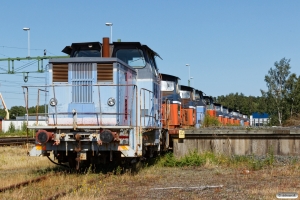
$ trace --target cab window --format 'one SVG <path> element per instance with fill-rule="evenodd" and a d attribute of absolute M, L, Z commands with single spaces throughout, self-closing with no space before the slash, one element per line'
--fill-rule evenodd
<path fill-rule="evenodd" d="M 71 56 L 74 57 L 101 57 L 100 52 L 99 50 L 92 50 L 88 49 L 90 50 L 78 50 L 74 51 L 73 55 Z"/>
<path fill-rule="evenodd" d="M 174 91 L 175 88 L 174 83 L 175 82 L 167 81 L 161 81 L 161 90 L 164 91 Z"/>
<path fill-rule="evenodd" d="M 116 57 L 126 63 L 130 66 L 134 68 L 141 68 L 145 67 L 146 64 L 143 52 L 139 49 L 118 49 L 116 53 Z"/>
<path fill-rule="evenodd" d="M 188 91 L 180 91 L 180 97 L 185 99 L 189 99 L 190 97 L 190 92 Z"/>

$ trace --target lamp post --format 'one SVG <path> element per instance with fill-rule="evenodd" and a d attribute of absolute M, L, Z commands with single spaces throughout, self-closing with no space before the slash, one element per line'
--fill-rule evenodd
<path fill-rule="evenodd" d="M 108 22 L 104 24 L 107 26 L 110 26 L 110 31 L 111 37 L 110 35 L 110 40 L 112 43 L 112 29 L 113 23 Z"/>
<path fill-rule="evenodd" d="M 28 57 L 30 57 L 30 28 L 24 27 L 23 30 L 28 32 Z"/>
<path fill-rule="evenodd" d="M 188 86 L 190 86 L 190 65 L 188 64 L 185 65 L 189 68 L 189 73 L 188 82 Z"/>

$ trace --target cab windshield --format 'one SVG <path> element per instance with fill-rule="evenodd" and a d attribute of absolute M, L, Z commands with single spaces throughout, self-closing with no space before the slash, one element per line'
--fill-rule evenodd
<path fill-rule="evenodd" d="M 190 92 L 188 91 L 180 91 L 180 97 L 186 99 L 190 98 Z"/>
<path fill-rule="evenodd" d="M 174 82 L 168 81 L 161 81 L 161 90 L 164 91 L 174 91 L 175 87 L 174 86 Z"/>
<path fill-rule="evenodd" d="M 200 96 L 197 92 L 195 95 L 195 100 L 199 101 L 200 100 Z"/>
<path fill-rule="evenodd" d="M 87 50 L 80 50 L 74 51 L 72 58 L 73 57 L 101 57 L 100 52 L 99 50 L 93 50 L 89 49 Z"/>
<path fill-rule="evenodd" d="M 139 49 L 118 49 L 116 53 L 116 57 L 126 63 L 130 66 L 134 68 L 141 68 L 145 67 L 146 64 L 143 52 Z"/>

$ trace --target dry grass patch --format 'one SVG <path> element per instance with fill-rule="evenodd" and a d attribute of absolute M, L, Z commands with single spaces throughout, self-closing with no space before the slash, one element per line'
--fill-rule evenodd
<path fill-rule="evenodd" d="M 110 176 L 89 171 L 84 174 L 70 174 L 65 172 L 58 176 L 52 170 L 55 166 L 45 158 L 41 157 L 27 157 L 24 149 L 17 147 L 10 147 L 4 150 L 0 148 L 1 159 L 6 162 L 1 165 L 1 176 L 2 180 L 12 179 L 18 182 L 29 179 L 40 174 L 45 170 L 52 176 L 47 180 L 24 187 L 18 190 L 10 191 L 0 194 L 1 199 L 42 199 L 53 195 L 58 192 L 71 191 L 70 193 L 60 199 L 68 200 L 95 199 L 184 199 L 274 199 L 277 192 L 297 192 L 300 194 L 300 162 L 277 163 L 275 157 L 271 155 L 263 159 L 257 159 L 253 157 L 239 156 L 228 157 L 221 155 L 216 155 L 208 152 L 201 155 L 191 154 L 191 157 L 182 158 L 182 160 L 177 160 L 171 155 L 167 155 L 159 159 L 153 164 L 140 168 L 140 172 L 133 174 L 129 172 L 122 174 L 118 168 L 113 171 Z M 221 186 L 215 188 L 206 186 Z M 13 161 L 18 159 L 18 164 Z M 90 184 L 90 180 L 96 181 Z M 8 171 L 15 171 L 12 173 Z"/>
<path fill-rule="evenodd" d="M 41 182 L 28 185 L 21 188 L 10 191 L 7 191 L 1 194 L 1 199 L 44 199 L 48 197 L 50 197 L 60 192 L 73 191 L 73 189 L 75 193 L 82 189 L 76 190 L 76 188 L 81 185 L 85 188 L 89 188 L 94 186 L 92 186 L 87 184 L 87 180 L 94 178 L 95 178 L 96 175 L 85 175 L 71 174 L 63 173 L 58 176 L 57 175 L 53 173 L 51 177 L 51 175 L 45 180 Z"/>
<path fill-rule="evenodd" d="M 24 181 L 29 180 L 38 176 L 40 176 L 40 172 L 44 170 L 54 168 L 55 165 L 48 161 L 47 157 L 31 157 L 27 156 L 27 149 L 23 146 L 9 146 L 7 147 L 0 147 L 0 179 L 6 181 L 0 181 L 0 187 L 4 187 Z"/>
<path fill-rule="evenodd" d="M 293 162 L 293 164 L 276 164 L 272 157 L 262 160 L 258 160 L 253 158 L 241 157 L 234 158 L 208 154 L 204 155 L 205 159 L 200 155 L 198 162 L 195 158 L 185 158 L 181 161 L 177 160 L 176 163 L 172 158 L 166 162 L 162 161 L 164 158 L 154 165 L 143 169 L 136 175 L 127 174 L 119 175 L 114 175 L 100 183 L 94 188 L 88 187 L 62 198 L 66 200 L 87 198 L 85 199 L 275 199 L 278 192 L 298 192 L 300 195 L 300 166 L 299 162 Z M 163 163 L 173 166 L 180 165 L 179 167 L 165 167 Z M 223 184 L 223 187 L 211 188 L 205 186 L 219 186 Z M 183 165 L 184 161 L 189 165 Z"/>

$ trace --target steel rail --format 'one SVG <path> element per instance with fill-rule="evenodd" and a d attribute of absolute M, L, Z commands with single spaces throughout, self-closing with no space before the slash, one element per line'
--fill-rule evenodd
<path fill-rule="evenodd" d="M 0 146 L 4 146 L 17 145 L 21 145 L 27 143 L 35 143 L 35 138 L 19 137 L 10 137 L 6 138 L 0 138 Z"/>
<path fill-rule="evenodd" d="M 11 185 L 6 187 L 0 188 L 0 193 L 2 192 L 6 192 L 5 191 L 14 189 L 19 188 L 23 186 L 30 185 L 28 184 L 39 182 L 43 180 L 47 179 L 48 176 L 46 174 L 45 176 L 37 177 L 39 178 L 32 179 L 28 181 L 21 182 L 16 184 Z"/>

